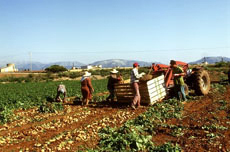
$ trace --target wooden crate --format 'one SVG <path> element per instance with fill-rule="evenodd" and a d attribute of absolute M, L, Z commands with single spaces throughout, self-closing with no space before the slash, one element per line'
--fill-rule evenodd
<path fill-rule="evenodd" d="M 149 104 L 153 104 L 158 101 L 163 99 L 166 95 L 166 91 L 164 79 L 164 77 L 163 75 L 150 80 L 145 82 L 141 82 L 139 86 L 140 87 L 141 103 Z M 130 83 L 126 83 L 124 84 L 119 84 L 115 85 L 115 93 L 118 102 L 122 102 L 131 103 L 134 97 L 134 94 L 133 89 Z"/>

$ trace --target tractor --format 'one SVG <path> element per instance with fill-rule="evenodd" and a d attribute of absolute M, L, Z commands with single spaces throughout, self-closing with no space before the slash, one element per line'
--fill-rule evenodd
<path fill-rule="evenodd" d="M 194 90 L 196 95 L 207 95 L 210 89 L 210 78 L 208 72 L 201 67 L 196 67 L 192 69 L 189 69 L 189 67 L 188 63 L 185 63 L 180 61 L 176 61 L 176 64 L 183 68 L 183 70 L 186 75 L 184 76 L 185 86 L 185 90 L 186 96 L 191 88 L 192 89 Z M 164 75 L 165 83 L 165 87 L 170 91 L 173 86 L 173 81 L 174 77 L 172 73 L 172 67 L 171 69 L 170 65 L 158 64 L 153 63 L 151 67 L 151 75 L 154 77 L 156 77 L 163 74 Z"/>

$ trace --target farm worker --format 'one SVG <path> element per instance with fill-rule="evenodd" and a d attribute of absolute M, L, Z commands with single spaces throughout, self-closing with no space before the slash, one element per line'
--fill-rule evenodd
<path fill-rule="evenodd" d="M 138 108 L 139 106 L 140 108 L 140 102 L 141 98 L 139 90 L 139 79 L 146 73 L 143 73 L 139 74 L 138 71 L 139 65 L 136 61 L 133 65 L 133 68 L 131 72 L 131 84 L 133 88 L 135 95 L 132 103 L 131 104 L 131 108 L 135 110 L 136 108 L 136 104 Z"/>
<path fill-rule="evenodd" d="M 91 83 L 91 78 L 90 80 L 91 72 L 90 74 L 87 70 L 82 77 L 81 80 L 81 90 L 83 98 L 82 99 L 82 105 L 84 105 L 84 102 L 87 106 L 89 101 L 90 100 L 92 99 L 92 94 L 94 91 L 94 90 Z"/>
<path fill-rule="evenodd" d="M 110 71 L 110 75 L 108 80 L 107 89 L 108 89 L 110 94 L 106 99 L 106 101 L 109 101 L 110 98 L 112 103 L 114 100 L 114 88 L 115 84 L 120 82 L 122 80 L 121 76 L 117 76 L 118 71 L 116 69 L 112 69 L 114 70 Z"/>
<path fill-rule="evenodd" d="M 58 85 L 57 89 L 57 93 L 56 98 L 55 98 L 57 102 L 62 102 L 62 100 L 60 96 L 62 94 L 64 95 L 64 99 L 63 102 L 66 102 L 66 98 L 67 92 L 64 84 L 62 84 L 62 81 L 60 85 Z"/>
<path fill-rule="evenodd" d="M 175 91 L 178 96 L 178 97 L 181 101 L 181 97 L 180 94 L 182 94 L 182 97 L 185 102 L 187 99 L 185 93 L 185 84 L 183 78 L 184 75 L 185 77 L 185 74 L 182 68 L 177 65 L 176 62 L 177 61 L 171 60 L 170 62 L 170 66 L 171 65 L 174 78 L 174 87 Z"/>

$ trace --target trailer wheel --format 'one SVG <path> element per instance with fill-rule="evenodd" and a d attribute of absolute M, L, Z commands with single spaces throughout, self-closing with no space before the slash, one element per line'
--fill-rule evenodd
<path fill-rule="evenodd" d="M 201 69 L 197 71 L 195 71 L 194 76 L 194 83 L 193 81 L 194 85 L 195 93 L 198 95 L 204 95 L 208 94 L 208 93 L 210 89 L 210 78 L 208 72 L 205 70 Z"/>

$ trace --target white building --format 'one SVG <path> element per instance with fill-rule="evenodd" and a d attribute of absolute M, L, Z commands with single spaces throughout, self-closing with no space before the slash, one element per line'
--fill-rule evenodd
<path fill-rule="evenodd" d="M 8 66 L 6 67 L 2 68 L 1 67 L 0 72 L 15 72 L 19 70 L 15 68 L 15 64 L 11 63 L 10 63 L 6 65 Z"/>
<path fill-rule="evenodd" d="M 93 69 L 93 66 L 91 65 L 87 65 L 85 66 L 81 66 L 81 69 L 87 69 L 88 70 Z"/>
<path fill-rule="evenodd" d="M 94 65 L 87 65 L 85 66 L 81 66 L 81 69 L 91 70 L 92 69 L 101 69 L 102 67 L 102 65 L 98 65 L 92 66 Z"/>

